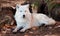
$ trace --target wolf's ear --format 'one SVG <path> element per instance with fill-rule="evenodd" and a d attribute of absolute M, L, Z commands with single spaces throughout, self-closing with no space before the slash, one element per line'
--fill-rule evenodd
<path fill-rule="evenodd" d="M 18 3 L 16 6 L 16 9 L 20 8 L 19 7 Z"/>
<path fill-rule="evenodd" d="M 27 8 L 29 8 L 29 4 L 27 4 Z"/>
<path fill-rule="evenodd" d="M 28 4 L 26 5 L 24 6 L 28 8 L 29 8 L 29 4 Z"/>
<path fill-rule="evenodd" d="M 19 9 L 20 5 L 21 4 L 17 4 L 16 7 L 16 9 Z"/>
<path fill-rule="evenodd" d="M 29 4 L 25 5 L 28 7 L 29 7 Z"/>

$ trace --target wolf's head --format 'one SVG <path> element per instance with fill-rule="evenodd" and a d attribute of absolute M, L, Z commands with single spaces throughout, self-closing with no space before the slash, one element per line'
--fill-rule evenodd
<path fill-rule="evenodd" d="M 29 4 L 23 5 L 21 5 L 17 4 L 16 7 L 16 14 L 21 17 L 25 18 L 26 14 L 30 13 L 29 8 Z"/>

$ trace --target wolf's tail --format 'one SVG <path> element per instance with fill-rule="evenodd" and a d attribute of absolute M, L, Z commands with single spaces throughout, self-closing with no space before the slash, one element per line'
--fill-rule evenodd
<path fill-rule="evenodd" d="M 56 21 L 54 19 L 50 18 L 49 20 L 49 24 L 54 25 L 52 24 L 56 24 Z"/>

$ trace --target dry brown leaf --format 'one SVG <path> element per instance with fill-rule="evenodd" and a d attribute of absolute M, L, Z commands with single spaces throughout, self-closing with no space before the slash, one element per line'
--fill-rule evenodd
<path fill-rule="evenodd" d="M 2 33 L 6 34 L 8 32 L 6 31 L 2 31 Z"/>
<path fill-rule="evenodd" d="M 47 36 L 59 36 L 57 35 L 44 35 Z"/>
<path fill-rule="evenodd" d="M 49 29 L 52 29 L 52 27 L 49 27 Z"/>
<path fill-rule="evenodd" d="M 39 28 L 37 27 L 33 27 L 32 30 L 37 30 Z"/>
<path fill-rule="evenodd" d="M 30 36 L 26 34 L 26 35 L 23 36 Z"/>
<path fill-rule="evenodd" d="M 5 27 L 10 28 L 8 27 L 12 27 L 7 24 L 5 24 Z"/>
<path fill-rule="evenodd" d="M 31 30 L 29 33 L 33 34 L 33 32 Z"/>
<path fill-rule="evenodd" d="M 0 36 L 2 36 L 2 34 L 0 34 Z"/>
<path fill-rule="evenodd" d="M 53 28 L 60 28 L 60 25 L 57 26 Z"/>

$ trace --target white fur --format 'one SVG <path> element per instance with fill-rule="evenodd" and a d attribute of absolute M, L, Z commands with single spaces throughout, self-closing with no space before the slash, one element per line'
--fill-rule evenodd
<path fill-rule="evenodd" d="M 41 24 L 52 25 L 50 24 L 55 24 L 56 23 L 55 20 L 54 20 L 51 18 L 50 18 L 47 16 L 43 14 L 39 14 L 35 13 L 31 14 L 29 11 L 29 4 L 25 5 L 16 5 L 16 12 L 15 17 L 14 15 L 17 25 L 14 31 L 13 29 L 13 32 L 18 32 L 16 31 L 20 29 L 19 28 L 23 27 L 24 28 L 20 30 L 20 32 L 24 32 L 26 30 L 35 26 L 41 26 Z M 25 18 L 23 18 L 23 15 L 25 15 Z M 22 12 L 21 13 L 21 11 L 22 11 Z M 26 11 L 26 12 L 25 13 L 25 11 Z"/>

